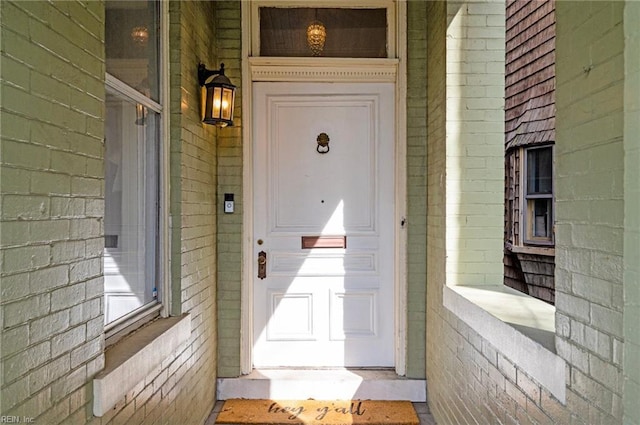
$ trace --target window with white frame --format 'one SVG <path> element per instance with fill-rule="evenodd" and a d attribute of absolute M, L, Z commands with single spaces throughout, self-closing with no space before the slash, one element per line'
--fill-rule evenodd
<path fill-rule="evenodd" d="M 525 174 L 523 183 L 524 201 L 523 209 L 524 215 L 524 243 L 532 245 L 552 245 L 554 241 L 554 231 L 553 224 L 554 218 L 553 203 L 553 146 L 544 146 L 542 147 L 531 147 L 524 150 L 524 162 Z"/>
<path fill-rule="evenodd" d="M 105 166 L 105 210 L 104 225 L 105 239 L 104 258 L 105 324 L 107 330 L 132 320 L 158 312 L 162 293 L 160 260 L 162 253 L 161 229 L 164 224 L 162 202 L 164 188 L 162 184 L 164 147 L 162 125 L 164 113 L 161 101 L 161 36 L 160 14 L 161 2 L 144 0 L 116 1 L 107 0 L 105 33 L 106 65 Z"/>

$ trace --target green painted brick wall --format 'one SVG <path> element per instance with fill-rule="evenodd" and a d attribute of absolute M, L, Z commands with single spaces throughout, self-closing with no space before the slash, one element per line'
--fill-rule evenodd
<path fill-rule="evenodd" d="M 32 418 L 38 423 L 58 423 L 67 418 L 74 422 L 84 421 L 90 386 L 88 380 L 103 367 L 102 264 L 102 235 L 103 195 L 102 176 L 104 76 L 104 6 L 102 2 L 21 2 L 3 1 L 0 5 L 0 99 L 2 106 L 0 113 L 0 283 L 1 374 L 0 414 Z"/>
<path fill-rule="evenodd" d="M 407 284 L 408 290 L 407 319 L 407 377 L 425 379 L 425 323 L 426 319 L 427 225 L 427 140 L 426 136 L 427 120 L 426 100 L 427 102 L 426 58 L 427 32 L 423 31 L 426 26 L 428 2 L 407 2 L 407 9 L 407 171 Z"/>
<path fill-rule="evenodd" d="M 218 294 L 217 298 L 218 306 L 217 324 L 218 332 L 218 373 L 220 377 L 234 377 L 240 375 L 240 349 L 242 253 L 243 185 L 243 154 L 241 133 L 243 124 L 241 110 L 242 106 L 241 67 L 241 1 L 215 1 L 216 36 L 214 45 L 216 60 L 225 63 L 226 74 L 237 87 L 235 99 L 234 126 L 218 130 L 217 137 L 218 162 L 216 171 L 218 176 L 217 189 L 217 201 L 218 209 L 222 208 L 225 193 L 233 193 L 235 202 L 235 214 L 217 214 L 218 232 L 217 238 L 218 250 L 217 264 Z"/>
<path fill-rule="evenodd" d="M 167 358 L 108 412 L 101 418 L 92 418 L 90 424 L 125 424 L 168 423 L 203 424 L 215 402 L 216 393 L 217 343 L 216 314 L 216 242 L 217 228 L 216 187 L 217 177 L 215 171 L 217 160 L 215 128 L 200 122 L 200 87 L 197 80 L 197 65 L 201 62 L 212 68 L 215 60 L 210 42 L 214 31 L 214 8 L 211 2 L 189 1 L 169 2 L 169 76 L 170 92 L 168 118 L 170 122 L 169 156 L 170 164 L 170 211 L 171 265 L 172 315 L 187 313 L 191 314 L 191 338 Z"/>
<path fill-rule="evenodd" d="M 439 315 L 442 308 L 443 288 L 446 272 L 446 193 L 444 183 L 446 172 L 446 43 L 445 39 L 447 18 L 446 2 L 442 1 L 428 2 L 426 27 L 428 28 L 427 49 L 427 97 L 428 128 L 427 139 L 427 251 L 427 299 L 426 344 L 426 372 L 429 402 L 436 402 L 437 397 L 431 394 L 444 384 L 441 380 L 441 371 L 436 362 L 440 360 L 443 335 L 441 319 Z"/>
<path fill-rule="evenodd" d="M 640 231 L 640 122 L 637 118 L 640 113 L 640 106 L 638 102 L 638 93 L 640 93 L 640 24 L 640 4 L 633 2 L 626 5 L 624 15 L 625 52 L 624 141 L 625 160 L 624 189 L 625 206 L 624 267 L 624 339 L 625 347 L 623 368 L 624 372 L 623 395 L 623 424 L 640 425 L 640 351 L 640 291 Z"/>
<path fill-rule="evenodd" d="M 623 135 L 624 51 L 623 18 L 624 2 L 557 2 L 557 93 L 556 192 L 556 314 L 558 326 L 556 345 L 558 354 L 568 361 L 571 373 L 568 388 L 573 406 L 583 403 L 591 404 L 588 422 L 622 423 L 623 276 L 624 190 L 624 158 Z"/>
<path fill-rule="evenodd" d="M 0 175 L 0 287 L 2 291 L 0 306 L 2 392 L 0 414 L 32 418 L 42 424 L 203 423 L 215 401 L 216 359 L 216 164 L 215 131 L 199 121 L 199 92 L 196 69 L 198 61 L 211 62 L 214 7 L 212 2 L 186 1 L 170 2 L 170 107 L 167 116 L 171 121 L 170 142 L 172 264 L 173 314 L 191 313 L 192 337 L 101 418 L 92 417 L 92 377 L 104 367 L 103 287 L 102 268 L 104 202 L 103 197 L 103 156 L 105 73 L 104 61 L 105 3 L 100 1 L 75 2 L 5 1 L 0 3 L 1 56 Z"/>
<path fill-rule="evenodd" d="M 503 217 L 504 205 L 504 155 L 503 151 L 504 129 L 505 8 L 503 1 L 450 1 L 448 5 L 450 18 L 447 29 L 447 123 L 446 178 L 447 194 L 446 198 L 447 218 L 447 285 L 497 285 L 503 281 L 502 253 L 504 225 Z"/>

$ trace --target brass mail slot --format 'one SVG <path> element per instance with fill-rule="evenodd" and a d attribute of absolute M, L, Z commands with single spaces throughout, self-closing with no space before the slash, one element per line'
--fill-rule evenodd
<path fill-rule="evenodd" d="M 302 249 L 323 248 L 346 248 L 346 236 L 302 236 Z"/>

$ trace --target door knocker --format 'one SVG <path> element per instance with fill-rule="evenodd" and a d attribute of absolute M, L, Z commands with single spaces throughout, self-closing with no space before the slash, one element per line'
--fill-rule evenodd
<path fill-rule="evenodd" d="M 330 151 L 329 142 L 330 140 L 328 135 L 327 134 L 323 132 L 318 135 L 317 140 L 317 152 L 321 154 L 325 154 Z"/>

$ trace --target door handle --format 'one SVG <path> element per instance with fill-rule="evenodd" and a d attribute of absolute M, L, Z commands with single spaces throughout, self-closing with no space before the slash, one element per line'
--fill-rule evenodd
<path fill-rule="evenodd" d="M 260 251 L 258 255 L 258 278 L 262 279 L 266 278 L 266 271 L 267 255 L 265 251 Z"/>

